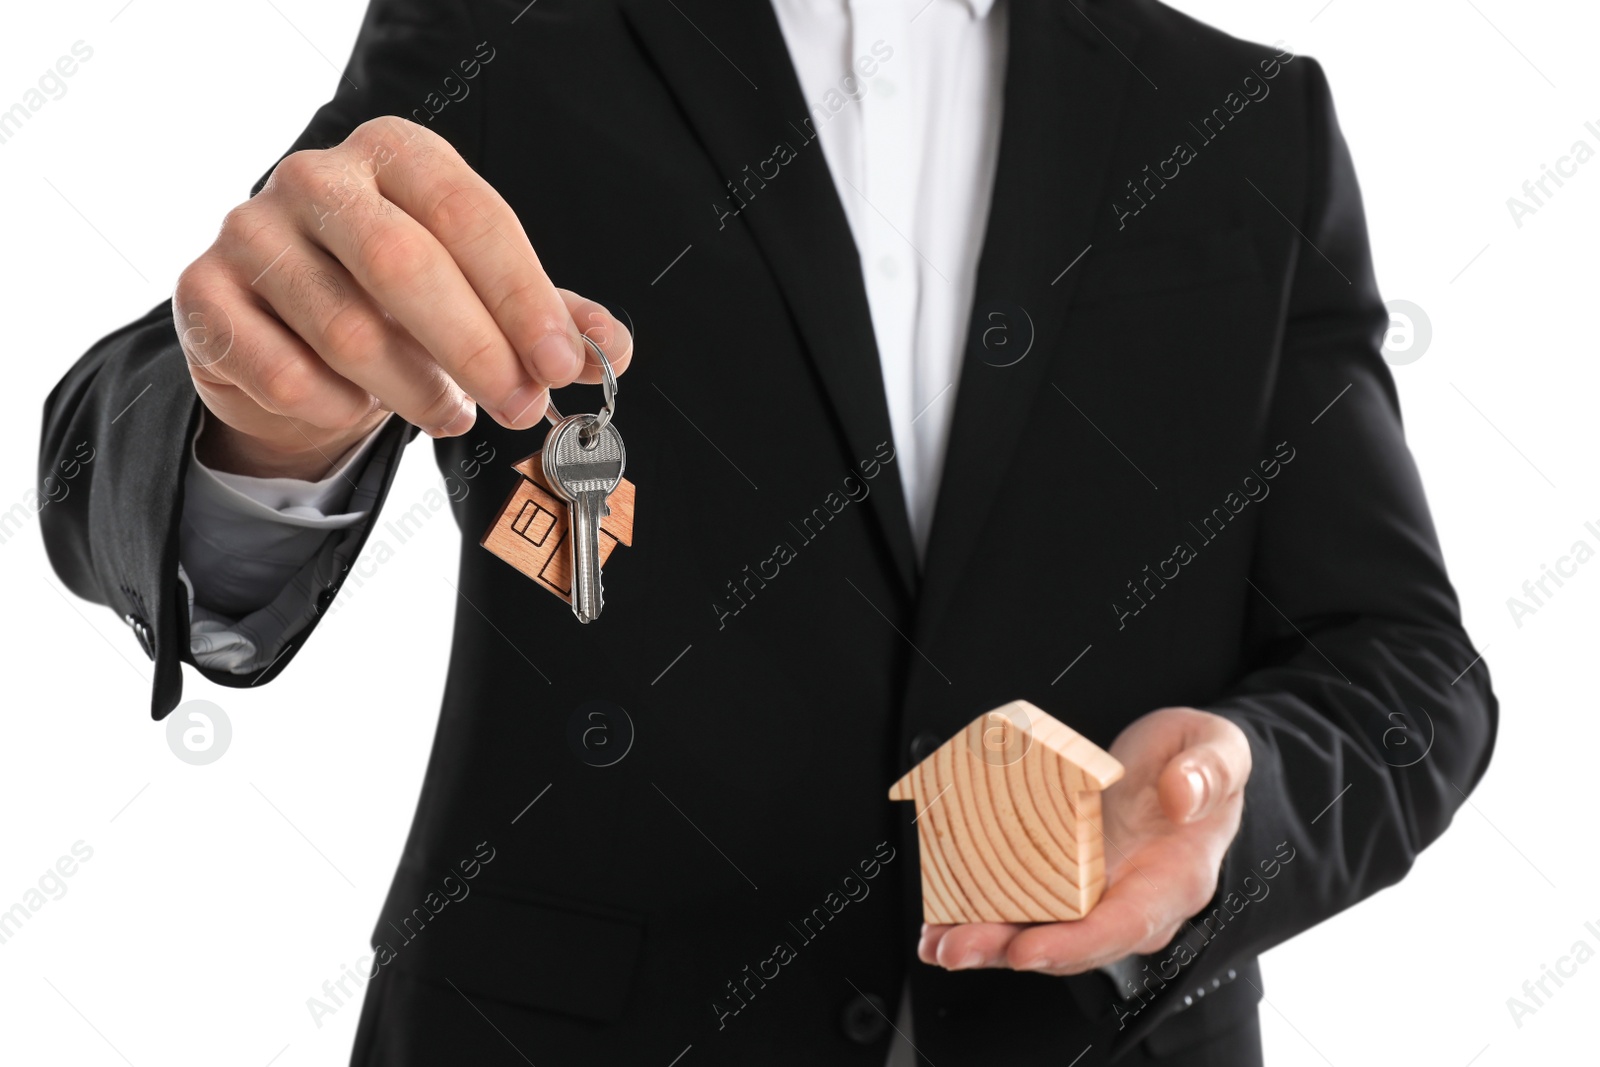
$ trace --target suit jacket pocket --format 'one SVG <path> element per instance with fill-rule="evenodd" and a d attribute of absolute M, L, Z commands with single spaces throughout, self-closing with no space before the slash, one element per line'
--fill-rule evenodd
<path fill-rule="evenodd" d="M 1203 229 L 1188 233 L 1164 234 L 1158 239 L 1124 243 L 1115 237 L 1089 252 L 1084 263 L 1085 274 L 1076 292 L 1074 304 L 1085 304 L 1170 290 L 1182 290 L 1260 277 L 1260 265 L 1248 230 L 1242 227 Z"/>
<path fill-rule="evenodd" d="M 621 1018 L 643 938 L 644 917 L 575 901 L 496 886 L 493 893 L 475 885 L 468 894 L 448 903 L 419 927 L 420 916 L 431 914 L 425 905 L 409 912 L 387 908 L 376 938 L 394 949 L 392 964 L 414 977 L 445 984 L 446 978 L 463 992 L 598 1022 L 614 1022 Z M 425 900 L 425 887 L 415 896 L 418 902 Z"/>

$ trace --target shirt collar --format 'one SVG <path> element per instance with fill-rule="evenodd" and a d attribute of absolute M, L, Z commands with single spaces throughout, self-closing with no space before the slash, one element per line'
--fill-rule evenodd
<path fill-rule="evenodd" d="M 953 0 L 966 10 L 973 19 L 982 19 L 988 16 L 998 0 Z M 838 4 L 840 0 L 811 0 L 811 2 L 820 5 L 832 6 Z M 938 2 L 952 2 L 952 0 L 928 0 L 929 3 Z M 845 0 L 846 5 L 851 0 Z"/>

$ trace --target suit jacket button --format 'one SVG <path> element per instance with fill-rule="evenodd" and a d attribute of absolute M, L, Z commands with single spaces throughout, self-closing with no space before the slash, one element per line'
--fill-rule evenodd
<path fill-rule="evenodd" d="M 909 751 L 913 765 L 920 763 L 935 752 L 943 742 L 938 735 L 928 732 L 921 732 L 916 734 L 911 742 Z"/>
<path fill-rule="evenodd" d="M 154 660 L 155 656 L 153 636 L 147 623 L 141 617 L 131 614 L 125 614 L 123 618 L 133 631 L 141 647 L 149 658 Z"/>
<path fill-rule="evenodd" d="M 330 587 L 324 589 L 318 594 L 316 602 L 317 610 L 319 614 L 326 611 L 333 601 L 335 597 L 335 590 Z"/>
<path fill-rule="evenodd" d="M 883 998 L 871 993 L 857 996 L 848 1002 L 841 1012 L 841 1026 L 846 1036 L 854 1042 L 865 1045 L 874 1043 L 884 1037 L 890 1028 L 887 1018 L 887 1006 Z"/>

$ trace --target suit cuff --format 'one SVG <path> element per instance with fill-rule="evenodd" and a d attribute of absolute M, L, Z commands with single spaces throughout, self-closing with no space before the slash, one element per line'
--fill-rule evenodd
<path fill-rule="evenodd" d="M 365 513 L 345 511 L 356 484 L 352 472 L 357 471 L 392 414 L 338 459 L 327 475 L 317 481 L 278 477 L 256 477 L 219 471 L 206 466 L 194 450 L 209 414 L 202 412 L 200 424 L 190 442 L 191 457 L 185 489 L 185 515 L 193 505 L 207 518 L 222 521 L 234 519 L 260 521 L 307 528 L 336 529 L 354 525 Z"/>
<path fill-rule="evenodd" d="M 384 424 L 368 456 L 349 472 L 355 486 L 347 506 L 359 520 L 341 529 L 279 527 L 313 539 L 313 550 L 275 585 L 267 602 L 244 611 L 225 612 L 203 598 L 203 587 L 185 561 L 183 575 L 192 592 L 190 602 L 191 635 L 189 657 L 211 681 L 227 686 L 246 686 L 264 683 L 279 674 L 333 604 L 335 594 L 352 568 L 373 527 L 379 507 L 391 486 L 401 452 L 418 431 L 401 419 L 390 419 Z"/>
<path fill-rule="evenodd" d="M 190 441 L 190 462 L 186 473 L 180 537 L 180 563 L 192 603 L 213 618 L 241 617 L 270 603 L 308 562 L 333 532 L 357 525 L 366 519 L 367 510 L 349 508 L 356 484 L 378 436 L 388 420 L 341 456 L 327 476 L 317 482 L 287 478 L 261 478 L 220 472 L 204 466 L 193 449 L 205 422 L 202 414 L 201 427 Z"/>

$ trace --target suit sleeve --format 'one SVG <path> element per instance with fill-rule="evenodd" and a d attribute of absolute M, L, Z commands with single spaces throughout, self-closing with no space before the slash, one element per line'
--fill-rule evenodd
<path fill-rule="evenodd" d="M 1243 824 L 1224 861 L 1216 897 L 1166 951 L 1139 960 L 1168 983 L 1118 1040 L 1126 1046 L 1190 999 L 1253 969 L 1254 957 L 1403 878 L 1422 849 L 1438 837 L 1487 769 L 1499 715 L 1486 668 L 1464 632 L 1416 468 L 1404 440 L 1395 386 L 1379 350 L 1389 317 L 1375 285 L 1358 186 L 1321 69 L 1307 62 L 1310 161 L 1299 249 L 1269 422 L 1270 444 L 1290 440 L 1296 451 L 1293 476 L 1282 480 L 1262 512 L 1250 582 L 1242 677 L 1204 707 L 1240 725 L 1249 740 L 1254 767 L 1245 792 Z"/>
<path fill-rule="evenodd" d="M 178 575 L 179 530 L 189 447 L 201 411 L 168 301 L 98 342 L 70 368 L 45 401 L 39 465 L 42 479 L 70 461 L 82 465 L 69 494 L 40 511 L 40 524 L 53 569 L 72 592 L 117 611 L 155 666 L 150 707 L 154 718 L 165 717 L 182 698 L 181 662 L 193 664 L 187 590 Z M 319 110 L 289 151 L 335 146 L 366 119 L 392 113 L 428 125 L 448 139 L 474 168 L 480 167 L 484 105 L 493 45 L 481 37 L 463 1 L 373 0 L 333 99 Z M 248 671 L 201 670 L 205 677 L 225 686 L 264 684 L 287 666 L 329 606 L 368 534 L 394 476 L 400 451 L 418 430 L 393 418 L 380 433 L 354 496 L 368 511 L 368 521 L 330 538 L 275 600 L 244 620 L 258 646 Z"/>

